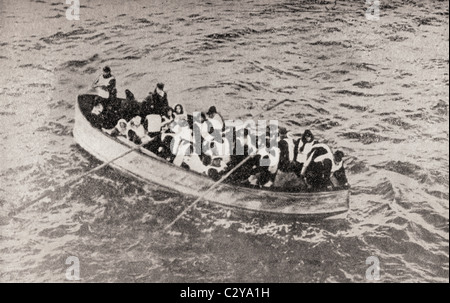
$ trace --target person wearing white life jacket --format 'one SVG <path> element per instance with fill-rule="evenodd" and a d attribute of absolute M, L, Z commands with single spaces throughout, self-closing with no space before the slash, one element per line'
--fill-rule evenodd
<path fill-rule="evenodd" d="M 257 158 L 259 158 L 259 161 L 252 174 L 248 179 L 249 183 L 254 186 L 269 188 L 274 184 L 275 179 L 279 164 L 280 158 L 280 149 L 275 146 L 270 146 L 270 138 L 266 142 L 266 148 L 262 148 L 258 150 L 257 154 Z"/>
<path fill-rule="evenodd" d="M 106 66 L 103 69 L 103 73 L 95 80 L 92 86 L 92 87 L 96 89 L 96 93 L 101 97 L 105 99 L 109 98 L 116 88 L 116 80 L 114 76 L 112 76 L 110 67 Z"/>
<path fill-rule="evenodd" d="M 124 119 L 120 119 L 117 124 L 112 130 L 102 129 L 105 132 L 115 137 L 118 136 L 126 137 L 128 140 L 128 124 L 126 120 Z"/>
<path fill-rule="evenodd" d="M 333 154 L 330 148 L 324 144 L 317 144 L 311 152 L 302 170 L 301 175 L 305 177 L 307 183 L 310 189 L 318 191 L 334 188 L 348 187 L 348 184 L 343 164 L 344 153 L 341 151 L 337 151 Z"/>
<path fill-rule="evenodd" d="M 183 150 L 188 147 L 190 148 L 192 137 L 192 132 L 187 121 L 185 120 L 176 120 L 170 124 L 170 132 L 161 135 L 162 143 L 162 156 L 172 162 L 179 152 L 184 153 Z"/>
<path fill-rule="evenodd" d="M 296 143 L 294 148 L 294 152 L 292 165 L 292 169 L 297 176 L 301 178 L 301 172 L 304 165 L 307 160 L 308 156 L 313 148 L 317 142 L 314 137 L 314 136 L 310 130 L 305 130 L 300 139 Z"/>
<path fill-rule="evenodd" d="M 215 106 L 211 106 L 206 114 L 208 118 L 208 119 L 212 124 L 214 128 L 214 129 L 222 131 L 226 128 L 225 127 L 224 121 L 222 115 L 218 113 L 216 108 Z"/>
<path fill-rule="evenodd" d="M 147 132 L 141 122 L 142 122 L 142 118 L 139 116 L 135 117 L 129 121 L 128 126 L 128 132 L 127 132 L 129 140 L 136 144 L 145 144 L 151 141 L 152 140 L 147 134 Z"/>

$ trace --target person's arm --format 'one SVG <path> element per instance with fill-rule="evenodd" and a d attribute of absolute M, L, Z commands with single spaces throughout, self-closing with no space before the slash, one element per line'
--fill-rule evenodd
<path fill-rule="evenodd" d="M 100 76 L 101 76 L 103 75 L 99 75 L 93 83 L 92 86 L 92 88 L 96 88 L 100 78 Z"/>
<path fill-rule="evenodd" d="M 109 92 L 113 92 L 112 91 L 116 86 L 116 79 L 114 78 L 112 78 L 109 82 L 108 86 L 106 86 L 103 88 Z"/>
<path fill-rule="evenodd" d="M 301 171 L 301 176 L 304 177 L 308 168 L 308 167 L 313 159 L 314 155 L 316 151 L 313 151 L 308 158 L 304 164 Z"/>

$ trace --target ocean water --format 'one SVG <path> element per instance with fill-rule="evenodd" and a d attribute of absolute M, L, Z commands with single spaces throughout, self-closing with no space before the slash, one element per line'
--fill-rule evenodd
<path fill-rule="evenodd" d="M 67 257 L 79 257 L 81 282 L 366 282 L 367 258 L 376 256 L 380 262 L 380 282 L 448 282 L 449 278 L 449 91 L 449 1 L 382 1 L 380 20 L 371 22 L 365 18 L 366 1 L 325 1 L 151 0 L 119 1 L 81 0 L 80 20 L 66 20 L 66 1 L 49 0 L 27 1 L 1 0 L 0 5 L 0 209 L 2 216 L 46 191 L 100 164 L 76 144 L 72 137 L 76 95 L 86 92 L 104 65 L 109 65 L 117 79 L 119 96 L 128 88 L 141 100 L 160 82 L 165 82 L 170 104 L 183 103 L 189 113 L 215 105 L 227 119 L 247 118 L 278 101 L 291 100 L 263 115 L 262 119 L 277 120 L 297 135 L 310 128 L 319 140 L 345 152 L 348 177 L 352 187 L 350 210 L 346 215 L 318 222 L 283 222 L 275 220 L 232 216 L 222 209 L 202 204 L 188 214 L 167 233 L 160 231 L 194 199 L 127 177 L 110 168 L 103 169 L 18 214 L 17 219 L 0 221 L 0 282 L 66 282 Z"/>

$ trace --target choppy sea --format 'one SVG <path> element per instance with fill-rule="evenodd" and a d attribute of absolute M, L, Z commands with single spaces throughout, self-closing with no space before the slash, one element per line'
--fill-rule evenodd
<path fill-rule="evenodd" d="M 100 164 L 76 144 L 72 137 L 76 95 L 86 92 L 103 67 L 109 65 L 117 79 L 119 96 L 128 88 L 141 100 L 160 82 L 165 82 L 170 104 L 183 103 L 189 113 L 215 105 L 227 119 L 247 117 L 280 100 L 292 100 L 263 115 L 263 119 L 277 120 L 296 134 L 310 128 L 319 140 L 345 152 L 347 173 L 352 187 L 350 210 L 345 216 L 317 222 L 283 222 L 267 219 L 231 217 L 224 211 L 211 205 L 201 205 L 192 211 L 167 234 L 158 232 L 194 199 L 133 179 L 108 167 L 88 176 L 69 188 L 23 211 L 16 219 L 0 224 L 0 282 L 66 282 L 67 257 L 79 257 L 81 279 L 85 282 L 366 282 L 367 258 L 373 256 L 380 260 L 380 282 L 449 282 L 449 1 L 382 1 L 379 21 L 365 19 L 366 1 L 317 1 L 295 0 L 151 0 L 118 1 L 80 0 L 80 20 L 66 20 L 66 1 L 49 0 L 27 1 L 1 0 L 0 5 L 0 212 L 4 215 L 49 189 Z"/>

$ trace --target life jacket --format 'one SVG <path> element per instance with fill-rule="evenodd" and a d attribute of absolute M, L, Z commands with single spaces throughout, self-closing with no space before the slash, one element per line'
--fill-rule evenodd
<path fill-rule="evenodd" d="M 161 131 L 161 116 L 157 114 L 151 114 L 146 116 L 147 131 L 150 133 L 159 132 Z"/>
<path fill-rule="evenodd" d="M 104 78 L 103 75 L 100 75 L 96 83 L 97 86 L 100 86 L 98 87 L 96 87 L 96 91 L 99 96 L 106 99 L 109 98 L 110 94 L 110 92 L 109 91 L 102 88 L 101 86 L 108 86 L 110 85 L 110 81 L 115 79 L 114 75 L 108 78 Z"/>
<path fill-rule="evenodd" d="M 298 145 L 297 151 L 297 155 L 295 160 L 299 163 L 304 163 L 307 161 L 308 157 L 309 154 L 314 147 L 317 143 L 314 139 L 312 142 L 306 143 L 304 145 L 303 140 L 302 142 L 300 138 Z M 300 150 L 303 146 L 303 151 L 300 151 Z"/>
<path fill-rule="evenodd" d="M 124 136 L 128 138 L 128 130 L 129 130 L 127 121 L 124 119 L 120 119 L 117 124 L 115 128 L 117 131 L 119 135 Z M 125 126 L 123 129 L 121 126 L 124 122 Z"/>
<path fill-rule="evenodd" d="M 141 123 L 141 118 L 142 117 L 138 116 L 134 118 L 128 123 L 128 132 L 131 130 L 135 132 L 136 136 L 141 139 L 145 137 L 147 134 L 147 133 L 144 127 Z"/>
<path fill-rule="evenodd" d="M 317 162 L 322 162 L 326 159 L 328 159 L 331 161 L 332 165 L 331 171 L 331 175 L 335 172 L 339 170 L 343 167 L 343 160 L 342 160 L 338 163 L 337 164 L 335 163 L 333 154 L 329 153 L 322 155 L 315 158 L 314 161 L 314 162 L 319 163 Z"/>

